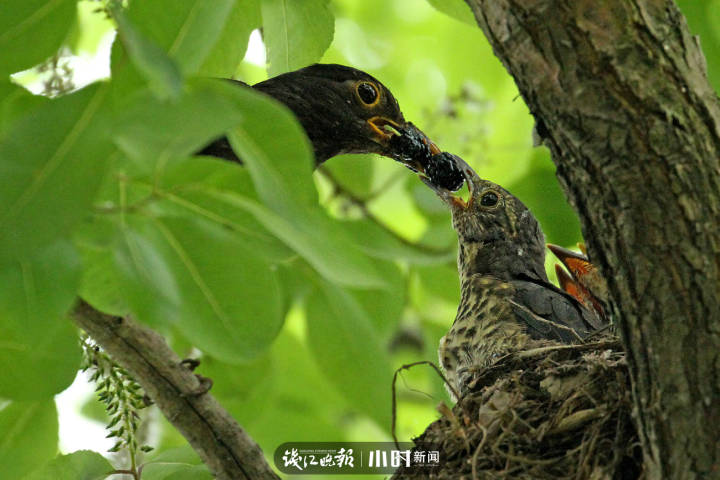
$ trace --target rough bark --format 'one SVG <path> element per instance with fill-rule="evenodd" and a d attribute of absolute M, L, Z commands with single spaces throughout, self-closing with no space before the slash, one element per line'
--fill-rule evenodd
<path fill-rule="evenodd" d="M 223 480 L 275 480 L 279 479 L 267 463 L 261 449 L 214 398 L 191 371 L 180 364 L 180 359 L 169 347 L 162 336 L 128 318 L 110 316 L 98 311 L 80 299 L 72 311 L 72 317 L 77 325 L 87 332 L 114 360 L 131 374 L 166 417 L 188 441 L 216 478 Z"/>
<path fill-rule="evenodd" d="M 628 355 L 636 414 L 649 478 L 707 478 L 720 476 L 720 445 L 717 427 L 720 423 L 720 169 L 720 104 L 706 77 L 705 62 L 697 39 L 690 34 L 685 20 L 672 0 L 466 0 L 496 53 L 515 80 L 538 125 L 538 131 L 551 151 L 561 183 L 579 215 L 591 259 L 608 280 L 614 315 Z"/>

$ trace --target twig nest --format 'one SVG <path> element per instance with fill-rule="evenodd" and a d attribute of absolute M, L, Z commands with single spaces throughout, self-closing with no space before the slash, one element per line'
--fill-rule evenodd
<path fill-rule="evenodd" d="M 501 478 L 524 479 L 643 479 L 641 450 L 636 430 L 631 417 L 630 381 L 624 353 L 617 339 L 608 338 L 591 343 L 574 346 L 545 347 L 506 356 L 491 367 L 475 373 L 465 394 L 453 409 L 440 409 L 442 417 L 430 425 L 415 442 L 425 447 L 431 445 L 440 452 L 441 466 L 435 470 L 397 471 L 393 479 L 488 479 Z"/>

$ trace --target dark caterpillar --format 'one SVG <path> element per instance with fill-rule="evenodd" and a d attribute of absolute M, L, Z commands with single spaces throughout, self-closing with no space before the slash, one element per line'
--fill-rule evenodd
<path fill-rule="evenodd" d="M 432 155 L 430 147 L 422 133 L 410 123 L 408 128 L 399 135 L 393 136 L 390 141 L 390 145 L 397 152 L 397 159 L 413 170 L 415 162 L 421 166 L 429 180 L 435 185 L 451 191 L 458 191 L 464 183 L 464 177 L 455 160 L 456 156 L 447 152 Z"/>
<path fill-rule="evenodd" d="M 451 191 L 457 191 L 462 187 L 465 179 L 463 174 L 455 160 L 456 156 L 448 152 L 441 152 L 441 153 L 431 156 L 425 168 L 426 175 L 433 184 Z"/>

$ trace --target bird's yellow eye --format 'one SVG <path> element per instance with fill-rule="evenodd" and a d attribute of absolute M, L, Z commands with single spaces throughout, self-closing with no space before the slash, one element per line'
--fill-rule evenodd
<path fill-rule="evenodd" d="M 373 106 L 378 103 L 380 95 L 376 86 L 369 82 L 361 81 L 356 85 L 355 90 L 358 97 L 363 104 L 367 106 Z"/>

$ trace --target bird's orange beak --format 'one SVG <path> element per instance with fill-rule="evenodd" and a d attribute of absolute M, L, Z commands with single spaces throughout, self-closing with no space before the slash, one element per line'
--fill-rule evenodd
<path fill-rule="evenodd" d="M 595 269 L 595 268 L 589 261 L 586 255 L 552 244 L 547 244 L 548 249 L 557 257 L 574 277 L 578 278 L 586 274 Z"/>
<path fill-rule="evenodd" d="M 384 116 L 375 116 L 367 120 L 367 123 L 373 133 L 374 139 L 378 143 L 388 150 L 382 154 L 398 160 L 409 168 L 421 174 L 425 172 L 425 167 L 421 158 L 416 158 L 416 151 L 397 151 L 392 147 L 391 142 L 394 138 L 405 137 L 414 141 L 419 141 L 423 146 L 429 150 L 431 156 L 441 152 L 438 146 L 433 142 L 420 130 L 411 123 L 400 124 Z"/>

